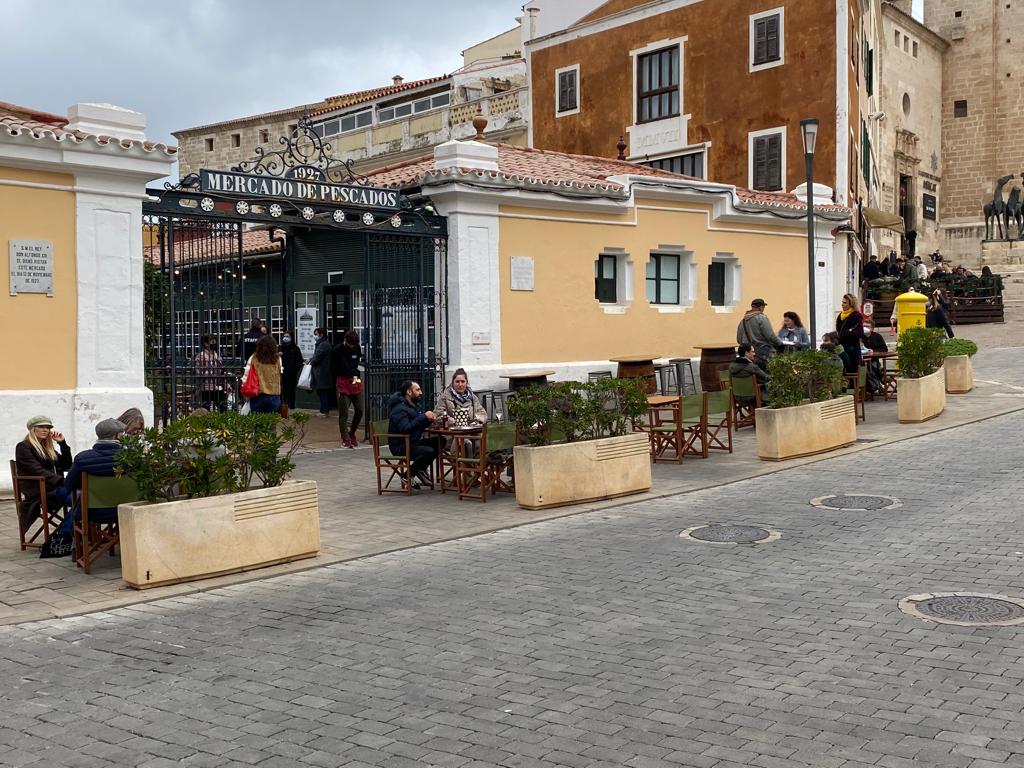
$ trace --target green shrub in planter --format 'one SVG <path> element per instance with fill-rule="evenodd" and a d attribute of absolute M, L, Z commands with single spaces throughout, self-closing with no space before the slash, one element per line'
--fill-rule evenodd
<path fill-rule="evenodd" d="M 520 433 L 530 445 L 540 446 L 562 441 L 573 442 L 623 435 L 631 432 L 648 410 L 647 396 L 642 381 L 631 379 L 603 379 L 592 382 L 561 382 L 524 388 L 509 398 L 509 415 Z"/>
<path fill-rule="evenodd" d="M 945 356 L 943 339 L 944 333 L 941 329 L 914 327 L 903 331 L 899 336 L 896 347 L 899 377 L 911 379 L 922 378 L 936 372 L 942 365 Z"/>
<path fill-rule="evenodd" d="M 944 341 L 943 346 L 943 355 L 946 357 L 966 355 L 971 356 L 975 355 L 978 350 L 976 343 L 968 339 L 956 338 L 952 338 Z"/>
<path fill-rule="evenodd" d="M 290 459 L 303 440 L 308 414 L 294 413 L 290 423 L 283 423 L 276 414 L 241 414 L 230 412 L 195 415 L 181 418 L 161 428 L 154 427 L 137 436 L 125 436 L 125 448 L 118 454 L 117 475 L 130 477 L 136 481 L 142 498 L 153 502 L 204 497 L 262 487 L 279 486 L 295 468 Z"/>
<path fill-rule="evenodd" d="M 836 359 L 830 352 L 821 350 L 805 350 L 773 356 L 768 365 L 769 380 L 768 391 L 768 408 L 783 408 L 799 405 L 807 401 L 820 401 L 834 398 L 843 388 L 843 371 L 841 366 L 836 366 Z"/>

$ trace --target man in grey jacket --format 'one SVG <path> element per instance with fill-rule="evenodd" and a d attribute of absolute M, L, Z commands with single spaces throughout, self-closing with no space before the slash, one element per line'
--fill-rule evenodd
<path fill-rule="evenodd" d="M 774 353 L 783 348 L 782 342 L 775 332 L 770 321 L 764 313 L 766 302 L 761 298 L 755 298 L 751 303 L 751 308 L 744 316 L 737 328 L 737 343 L 741 344 L 746 343 L 752 346 L 758 358 L 760 367 L 764 368 Z"/>

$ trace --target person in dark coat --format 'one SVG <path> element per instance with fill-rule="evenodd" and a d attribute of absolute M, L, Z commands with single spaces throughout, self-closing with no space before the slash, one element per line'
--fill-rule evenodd
<path fill-rule="evenodd" d="M 265 325 L 262 320 L 257 319 L 253 323 L 249 330 L 245 334 L 238 342 L 238 356 L 243 361 L 248 360 L 255 352 L 256 345 L 261 337 L 265 334 Z"/>
<path fill-rule="evenodd" d="M 47 416 L 34 416 L 27 421 L 27 436 L 15 448 L 16 467 L 19 476 L 33 476 L 45 478 L 45 484 L 48 509 L 52 512 L 58 510 L 67 503 L 68 498 L 63 486 L 64 474 L 72 465 L 72 452 L 61 432 L 53 430 L 53 421 Z M 28 524 L 39 516 L 41 504 L 38 482 L 28 481 L 21 485 L 25 498 L 23 507 L 24 523 Z"/>
<path fill-rule="evenodd" d="M 872 254 L 869 261 L 863 266 L 863 281 L 879 279 L 883 276 L 883 266 L 878 260 L 877 255 Z"/>
<path fill-rule="evenodd" d="M 84 450 L 77 455 L 64 481 L 64 489 L 70 495 L 82 491 L 82 474 L 87 472 L 90 476 L 113 477 L 119 452 L 123 449 L 122 437 L 126 430 L 125 424 L 115 419 L 106 419 L 99 422 L 95 428 L 98 440 L 91 449 Z M 89 507 L 90 522 L 105 523 L 117 522 L 117 507 Z M 68 535 L 72 533 L 73 520 L 80 517 L 80 504 L 76 504 L 74 515 L 67 515 L 57 532 Z"/>
<path fill-rule="evenodd" d="M 319 398 L 319 411 L 321 416 L 326 418 L 330 412 L 335 385 L 335 377 L 333 376 L 331 355 L 332 347 L 324 328 L 318 327 L 313 331 L 316 342 L 313 355 L 310 361 L 312 368 L 312 374 L 311 383 Z"/>
<path fill-rule="evenodd" d="M 842 297 L 842 310 L 837 317 L 836 324 L 836 330 L 839 342 L 846 354 L 846 372 L 856 374 L 862 361 L 861 348 L 861 343 L 865 336 L 863 316 L 859 310 L 859 299 L 852 294 L 847 293 Z"/>
<path fill-rule="evenodd" d="M 954 334 L 947 313 L 948 305 L 940 288 L 936 288 L 929 297 L 926 304 L 926 327 L 933 328 L 944 328 L 948 338 L 953 338 Z"/>
<path fill-rule="evenodd" d="M 392 395 L 389 401 L 389 418 L 388 433 L 394 435 L 409 434 L 411 474 L 421 482 L 430 484 L 431 480 L 426 470 L 444 448 L 444 438 L 440 436 L 423 437 L 423 432 L 435 421 L 435 414 L 431 411 L 421 413 L 416 409 L 422 398 L 422 389 L 417 382 L 409 380 L 403 382 L 399 391 Z M 392 436 L 389 440 L 389 449 L 394 456 L 405 456 L 405 440 Z"/>
<path fill-rule="evenodd" d="M 363 415 L 363 386 L 358 366 L 362 358 L 358 335 L 355 331 L 350 330 L 345 334 L 342 343 L 335 345 L 332 351 L 332 365 L 335 376 L 335 383 L 338 401 L 339 419 L 339 430 L 344 447 L 355 449 L 358 445 L 357 431 Z M 352 421 L 349 425 L 349 410 L 351 406 L 352 412 Z"/>
<path fill-rule="evenodd" d="M 289 409 L 294 409 L 296 405 L 296 397 L 297 385 L 304 362 L 302 352 L 294 342 L 292 334 L 286 331 L 283 335 L 280 350 L 282 369 L 281 383 L 282 387 L 282 396 Z"/>
<path fill-rule="evenodd" d="M 756 362 L 757 356 L 751 344 L 743 343 L 738 346 L 737 356 L 729 367 L 730 375 L 734 378 L 754 377 L 762 386 L 769 381 L 769 376 Z"/>

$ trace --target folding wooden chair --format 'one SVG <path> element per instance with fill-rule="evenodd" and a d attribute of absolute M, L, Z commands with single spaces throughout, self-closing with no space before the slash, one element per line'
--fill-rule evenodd
<path fill-rule="evenodd" d="M 861 421 L 866 421 L 867 378 L 868 370 L 866 364 L 860 364 L 857 374 L 847 373 L 843 373 L 847 383 L 847 388 L 851 391 L 854 397 L 856 418 Z"/>
<path fill-rule="evenodd" d="M 81 476 L 80 515 L 74 522 L 73 531 L 75 563 L 87 574 L 91 573 L 92 563 L 106 551 L 113 557 L 115 548 L 119 545 L 119 534 L 116 509 L 121 504 L 140 500 L 138 488 L 133 479 L 125 477 L 110 477 L 93 475 L 83 472 Z M 115 509 L 114 517 L 101 520 L 90 516 L 90 510 Z"/>
<path fill-rule="evenodd" d="M 391 434 L 387 432 L 389 420 L 379 420 L 371 423 L 371 441 L 376 472 L 378 496 L 387 493 L 397 493 L 412 495 L 415 478 L 410 478 L 411 458 L 410 436 L 406 434 Z M 391 454 L 388 440 L 393 437 L 402 440 L 404 447 L 403 455 L 398 456 Z M 434 462 L 427 469 L 430 480 L 430 490 L 434 489 Z M 391 487 L 396 478 L 399 478 L 399 488 Z"/>
<path fill-rule="evenodd" d="M 66 512 L 63 508 L 50 511 L 49 506 L 45 478 L 41 476 L 27 476 L 18 474 L 16 460 L 11 460 L 10 465 L 16 512 L 18 519 L 19 540 L 21 551 L 31 548 L 41 548 L 61 523 Z M 38 500 L 39 508 L 35 510 L 36 500 L 28 497 L 26 489 L 37 483 L 39 497 Z"/>
<path fill-rule="evenodd" d="M 470 435 L 454 438 L 452 446 L 455 455 L 454 464 L 454 472 L 459 500 L 469 499 L 486 502 L 490 486 L 488 471 L 487 438 L 488 428 L 486 423 L 479 435 Z M 467 442 L 474 446 L 476 456 L 464 456 L 464 446 Z M 459 440 L 463 444 L 456 446 L 454 440 Z"/>
<path fill-rule="evenodd" d="M 738 429 L 749 426 L 756 427 L 755 413 L 756 409 L 762 406 L 761 394 L 759 382 L 753 375 L 749 377 L 731 377 L 731 385 L 733 400 L 734 428 Z"/>
<path fill-rule="evenodd" d="M 732 434 L 734 413 L 731 389 L 720 391 L 706 393 L 706 401 L 704 443 L 705 455 L 708 450 L 726 450 L 730 453 L 734 452 Z M 725 429 L 725 437 L 721 434 Z"/>
<path fill-rule="evenodd" d="M 514 447 L 520 443 L 518 429 L 514 423 L 488 425 L 487 433 L 487 471 L 490 493 L 500 492 L 515 493 L 513 469 L 514 463 Z"/>
<path fill-rule="evenodd" d="M 669 461 L 681 464 L 686 453 L 707 458 L 706 425 L 706 393 L 697 393 L 681 397 L 670 406 L 652 406 L 649 413 L 650 424 L 647 428 L 651 442 L 651 455 L 653 461 Z M 701 444 L 700 450 L 694 447 L 699 440 Z"/>

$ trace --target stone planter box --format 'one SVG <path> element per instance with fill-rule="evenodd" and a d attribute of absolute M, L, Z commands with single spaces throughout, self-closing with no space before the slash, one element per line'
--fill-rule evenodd
<path fill-rule="evenodd" d="M 273 564 L 315 556 L 320 550 L 320 540 L 317 487 L 314 481 L 291 481 L 277 487 L 256 489 L 233 494 L 160 503 L 121 504 L 118 511 L 123 579 L 131 586 L 138 589 L 264 567 Z"/>
<path fill-rule="evenodd" d="M 944 366 L 933 374 L 917 379 L 897 378 L 897 409 L 899 421 L 903 423 L 914 423 L 926 421 L 939 415 L 944 410 L 946 399 L 946 381 Z"/>
<path fill-rule="evenodd" d="M 811 455 L 851 445 L 856 441 L 856 417 L 854 401 L 852 395 L 845 395 L 835 399 L 776 409 L 758 408 L 755 412 L 758 457 L 763 460 L 775 461 Z"/>
<path fill-rule="evenodd" d="M 639 432 L 616 437 L 547 446 L 516 446 L 514 450 L 515 485 L 517 502 L 523 508 L 538 509 L 633 494 L 649 490 L 652 482 L 649 442 L 647 434 Z"/>
<path fill-rule="evenodd" d="M 962 394 L 970 392 L 973 388 L 973 369 L 971 357 L 966 355 L 946 356 L 943 367 L 945 371 L 945 387 L 947 393 Z"/>

